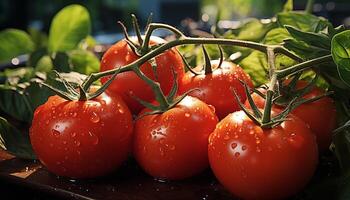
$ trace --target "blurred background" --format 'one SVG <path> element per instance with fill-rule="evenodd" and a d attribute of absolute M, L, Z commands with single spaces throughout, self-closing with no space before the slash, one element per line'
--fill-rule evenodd
<path fill-rule="evenodd" d="M 124 21 L 130 28 L 130 13 L 136 13 L 142 25 L 146 23 L 149 13 L 153 13 L 153 21 L 168 23 L 183 29 L 192 24 L 188 22 L 199 22 L 194 24 L 202 29 L 208 29 L 211 24 L 215 22 L 217 15 L 222 20 L 238 21 L 249 17 L 264 18 L 268 18 L 281 9 L 285 1 L 283 0 L 179 0 L 49 0 L 0 0 L 0 30 L 7 28 L 16 28 L 26 30 L 29 28 L 35 28 L 47 32 L 54 14 L 65 6 L 73 3 L 77 3 L 87 7 L 91 15 L 93 26 L 92 35 L 101 43 L 113 43 L 121 37 L 120 28 L 117 24 L 118 20 Z M 350 25 L 350 0 L 337 0 L 333 1 L 325 0 L 316 0 L 312 11 L 317 15 L 327 17 L 334 25 L 344 24 L 349 27 Z M 294 5 L 296 9 L 305 9 L 306 0 L 295 0 Z M 219 23 L 219 25 L 226 26 L 234 26 L 234 23 Z"/>

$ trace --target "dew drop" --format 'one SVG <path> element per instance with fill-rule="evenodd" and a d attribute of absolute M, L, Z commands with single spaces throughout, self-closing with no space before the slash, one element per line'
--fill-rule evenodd
<path fill-rule="evenodd" d="M 169 148 L 171 150 L 175 150 L 175 145 L 170 145 Z"/>
<path fill-rule="evenodd" d="M 75 112 L 71 115 L 74 117 L 78 116 L 77 115 L 77 113 Z"/>
<path fill-rule="evenodd" d="M 97 145 L 99 143 L 99 139 L 96 135 L 89 131 L 88 133 L 92 141 L 93 146 L 94 145 Z"/>
<path fill-rule="evenodd" d="M 258 138 L 256 141 L 256 144 L 260 144 L 261 142 Z"/>
<path fill-rule="evenodd" d="M 208 105 L 208 106 L 213 113 L 215 113 L 215 107 L 211 105 Z"/>
<path fill-rule="evenodd" d="M 224 138 L 224 140 L 229 140 L 230 139 L 229 135 L 225 135 Z"/>
<path fill-rule="evenodd" d="M 258 147 L 256 147 L 256 152 L 260 153 L 261 151 L 262 150 Z"/>
<path fill-rule="evenodd" d="M 185 113 L 185 117 L 190 117 L 190 113 Z"/>
<path fill-rule="evenodd" d="M 235 157 L 239 157 L 240 155 L 239 151 L 238 153 L 237 151 L 234 155 Z"/>
<path fill-rule="evenodd" d="M 74 141 L 74 143 L 76 146 L 80 146 L 80 142 L 78 141 Z"/>
<path fill-rule="evenodd" d="M 235 149 L 237 147 L 237 143 L 232 143 L 231 146 L 232 149 Z"/>
<path fill-rule="evenodd" d="M 253 135 L 255 133 L 254 130 L 250 130 L 249 133 L 251 135 Z"/>
<path fill-rule="evenodd" d="M 123 114 L 124 112 L 125 111 L 121 108 L 118 109 L 119 113 Z"/>
<path fill-rule="evenodd" d="M 58 130 L 54 129 L 52 129 L 52 132 L 54 136 L 58 137 L 60 134 L 60 132 Z"/>
<path fill-rule="evenodd" d="M 94 123 L 96 123 L 100 121 L 100 117 L 94 112 L 92 112 L 92 114 L 90 118 L 90 121 Z"/>
<path fill-rule="evenodd" d="M 244 145 L 241 147 L 242 151 L 245 151 L 247 148 L 248 147 Z"/>
<path fill-rule="evenodd" d="M 46 122 L 47 126 L 49 124 L 49 120 L 46 120 L 45 124 Z"/>
<path fill-rule="evenodd" d="M 72 138 L 76 137 L 76 132 L 72 132 L 71 135 L 71 137 L 74 137 Z"/>
<path fill-rule="evenodd" d="M 67 143 L 67 141 L 63 141 L 63 144 L 66 145 Z"/>
<path fill-rule="evenodd" d="M 80 155 L 82 153 L 79 151 L 77 151 L 77 154 Z"/>

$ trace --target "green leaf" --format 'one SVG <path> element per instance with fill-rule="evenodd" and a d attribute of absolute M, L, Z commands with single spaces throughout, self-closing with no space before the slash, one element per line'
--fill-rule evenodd
<path fill-rule="evenodd" d="M 242 67 L 246 73 L 247 72 L 250 76 L 255 86 L 258 86 L 267 82 L 267 70 L 267 66 L 266 55 L 263 53 L 259 51 L 253 51 L 250 55 L 245 58 L 239 63 Z"/>
<path fill-rule="evenodd" d="M 293 10 L 293 0 L 287 0 L 283 7 L 283 11 L 281 12 L 289 12 Z"/>
<path fill-rule="evenodd" d="M 288 12 L 278 13 L 277 16 L 277 21 L 280 26 L 283 27 L 287 25 L 292 26 L 302 31 L 305 31 L 318 33 L 325 30 L 330 24 L 326 19 L 322 18 L 303 12 L 291 11 L 293 12 Z"/>
<path fill-rule="evenodd" d="M 91 26 L 89 13 L 85 7 L 78 5 L 71 5 L 64 8 L 59 12 L 57 13 L 52 22 L 49 35 L 48 48 L 49 52 L 55 52 L 60 51 L 62 52 L 70 50 L 75 49 L 82 40 L 87 37 L 90 33 Z"/>
<path fill-rule="evenodd" d="M 21 132 L 16 128 L 10 124 L 7 120 L 1 117 L 0 118 L 0 147 L 19 158 L 30 159 L 35 159 L 36 157 L 33 151 L 29 138 L 29 135 L 26 131 L 25 133 Z"/>
<path fill-rule="evenodd" d="M 69 57 L 67 53 L 59 52 L 58 53 L 54 53 L 51 57 L 53 66 L 54 66 L 54 69 L 60 72 L 69 72 L 71 71 L 71 67 L 69 61 Z"/>
<path fill-rule="evenodd" d="M 28 33 L 29 33 L 31 38 L 35 45 L 35 49 L 37 49 L 37 50 L 42 48 L 46 48 L 47 46 L 48 39 L 46 34 L 36 29 L 32 28 L 30 28 L 29 30 L 28 28 Z"/>
<path fill-rule="evenodd" d="M 290 34 L 288 32 L 285 28 L 275 28 L 271 30 L 266 34 L 266 35 L 264 39 L 264 43 L 266 44 L 273 45 L 277 45 L 283 43 L 283 41 L 289 38 L 291 38 Z"/>
<path fill-rule="evenodd" d="M 342 32 L 334 36 L 332 40 L 331 47 L 332 56 L 334 61 L 337 66 L 337 69 L 340 77 L 343 82 L 350 86 L 350 30 L 349 30 Z"/>
<path fill-rule="evenodd" d="M 20 30 L 12 29 L 7 29 L 0 32 L 0 62 L 6 62 L 19 55 L 29 53 L 33 51 L 35 46 L 29 35 L 25 32 Z"/>
<path fill-rule="evenodd" d="M 324 48 L 325 50 L 329 50 L 330 48 L 331 40 L 326 35 L 319 33 L 315 33 L 311 32 L 301 31 L 291 26 L 287 25 L 285 27 L 289 33 L 294 39 L 305 42 L 306 44 L 317 47 Z"/>
<path fill-rule="evenodd" d="M 85 74 L 89 74 L 94 72 L 98 72 L 99 71 L 100 63 L 99 59 L 95 56 L 92 52 L 84 50 L 75 50 L 71 52 L 70 52 L 69 56 L 70 62 L 72 66 L 72 70 L 77 72 Z"/>
<path fill-rule="evenodd" d="M 253 19 L 247 22 L 238 29 L 235 31 L 238 32 L 236 39 L 243 40 L 253 41 L 258 42 L 262 40 L 267 32 L 273 28 L 275 27 L 275 23 L 263 23 L 259 20 L 257 19 Z"/>
<path fill-rule="evenodd" d="M 310 45 L 302 41 L 297 40 L 293 39 L 286 39 L 284 42 L 283 46 L 297 54 L 299 56 L 305 59 L 306 60 L 312 59 L 317 57 L 324 56 L 330 54 L 329 50 L 327 49 L 322 48 Z"/>
<path fill-rule="evenodd" d="M 53 68 L 53 64 L 51 59 L 50 56 L 46 55 L 42 57 L 38 61 L 35 67 L 36 71 L 43 72 L 48 72 L 52 70 Z"/>

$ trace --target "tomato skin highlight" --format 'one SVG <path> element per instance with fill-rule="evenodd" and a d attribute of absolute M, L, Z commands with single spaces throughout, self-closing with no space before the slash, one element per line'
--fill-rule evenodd
<path fill-rule="evenodd" d="M 161 114 L 147 115 L 137 120 L 135 124 L 134 143 L 134 156 L 141 167 L 149 174 L 154 177 L 172 180 L 177 180 L 187 178 L 197 174 L 201 172 L 208 167 L 208 157 L 207 150 L 209 134 L 214 130 L 218 120 L 214 112 L 212 107 L 193 97 L 186 96 L 179 104 L 167 111 Z"/>
<path fill-rule="evenodd" d="M 240 81 L 240 80 L 246 83 L 249 87 L 253 88 L 253 84 L 248 74 L 245 73 L 242 68 L 232 63 L 227 61 L 223 61 L 221 68 L 217 68 L 219 61 L 214 59 L 211 63 L 213 69 L 213 73 L 205 75 L 206 74 L 195 75 L 191 72 L 187 72 L 181 81 L 179 85 L 179 92 L 184 93 L 191 89 L 197 88 L 200 90 L 196 90 L 190 93 L 190 95 L 198 98 L 208 104 L 213 105 L 216 109 L 216 113 L 220 120 L 234 111 L 240 110 L 239 106 L 233 94 L 232 89 L 235 89 L 243 104 L 246 99 L 246 95 L 243 84 Z"/>
<path fill-rule="evenodd" d="M 276 127 L 269 129 L 263 129 L 248 118 L 246 114 L 242 111 L 238 111 L 229 115 L 218 124 L 215 130 L 210 136 L 208 150 L 210 165 L 215 175 L 222 184 L 233 194 L 243 199 L 282 199 L 290 196 L 301 190 L 311 178 L 316 168 L 318 161 L 318 154 L 316 141 L 315 137 L 303 121 L 292 115 L 288 117 L 289 119 Z"/>
<path fill-rule="evenodd" d="M 47 169 L 57 175 L 74 178 L 91 178 L 101 176 L 110 173 L 121 165 L 127 158 L 131 151 L 131 147 L 133 126 L 131 113 L 121 98 L 115 95 L 111 96 L 104 93 L 93 100 L 81 101 L 68 101 L 58 96 L 53 96 L 49 98 L 47 102 L 36 109 L 30 130 L 30 139 L 34 150 L 38 158 Z"/>
<path fill-rule="evenodd" d="M 117 76 L 108 89 L 108 91 L 121 95 L 121 96 L 131 110 L 133 114 L 138 114 L 144 107 L 133 98 L 133 95 L 145 101 L 152 102 L 155 98 L 151 88 L 133 72 L 131 71 L 118 74 Z M 172 67 L 179 77 L 176 79 L 180 80 L 184 74 L 184 65 L 181 57 L 175 47 L 171 49 L 166 51 L 155 58 L 157 66 L 156 73 L 157 71 L 157 80 L 160 84 L 162 91 L 166 94 L 168 94 L 174 82 Z M 101 61 L 100 72 L 105 71 L 124 66 L 133 62 L 139 58 L 132 50 L 124 38 L 109 48 L 103 56 Z M 151 64 L 147 61 L 140 68 L 145 75 L 153 80 L 156 80 Z M 150 40 L 150 46 L 166 42 L 161 38 L 152 36 Z M 105 83 L 109 78 L 108 76 L 101 79 L 101 83 Z M 131 37 L 132 40 L 136 42 L 136 37 Z"/>
<path fill-rule="evenodd" d="M 300 105 L 291 112 L 294 115 L 302 119 L 305 123 L 309 125 L 312 132 L 316 135 L 318 146 L 320 152 L 328 150 L 332 140 L 332 132 L 337 126 L 336 120 L 337 116 L 336 107 L 333 99 L 327 96 L 316 101 Z M 314 98 L 325 93 L 323 90 L 315 86 L 314 86 L 310 92 L 306 94 L 303 98 L 308 99 Z M 259 108 L 263 108 L 265 103 L 264 99 L 255 93 L 251 95 L 254 101 Z M 308 83 L 302 80 L 298 80 L 296 88 L 299 89 L 304 88 Z M 275 108 L 282 110 L 283 108 L 282 106 L 274 105 Z M 250 108 L 248 100 L 244 104 Z"/>

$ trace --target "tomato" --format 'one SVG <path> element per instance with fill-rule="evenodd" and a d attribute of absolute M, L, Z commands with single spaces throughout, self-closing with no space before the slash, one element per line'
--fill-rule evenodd
<path fill-rule="evenodd" d="M 134 141 L 134 156 L 141 167 L 149 174 L 154 177 L 174 180 L 183 179 L 198 174 L 208 167 L 208 157 L 207 153 L 208 139 L 209 134 L 214 130 L 218 120 L 214 112 L 212 107 L 193 97 L 186 96 L 179 104 L 167 111 L 161 114 L 147 115 L 137 120 L 135 124 Z"/>
<path fill-rule="evenodd" d="M 46 166 L 48 170 L 58 175 L 75 178 L 89 178 L 104 175 L 116 169 L 128 156 L 131 151 L 131 146 L 133 126 L 131 113 L 122 99 L 118 96 L 111 96 L 104 93 L 95 99 L 84 101 L 68 101 L 58 96 L 51 96 L 46 103 L 38 107 L 35 112 L 30 130 L 30 139 L 34 150 L 39 160 Z"/>
<path fill-rule="evenodd" d="M 329 97 L 324 97 L 316 101 L 310 103 L 306 103 L 299 106 L 291 112 L 293 114 L 301 119 L 309 125 L 312 132 L 316 135 L 317 139 L 318 146 L 320 151 L 324 151 L 328 149 L 331 143 L 332 139 L 332 131 L 337 127 L 336 118 L 336 108 L 333 99 Z M 325 93 L 323 90 L 315 86 L 310 92 L 306 94 L 303 98 L 308 99 L 314 98 Z M 258 107 L 263 108 L 265 101 L 263 98 L 256 94 L 252 94 L 252 97 Z M 299 89 L 303 88 L 309 84 L 305 81 L 301 80 L 297 82 L 296 88 Z M 283 109 L 283 107 L 275 105 L 276 108 Z M 245 104 L 246 105 L 250 104 L 247 101 Z"/>
<path fill-rule="evenodd" d="M 187 72 L 181 81 L 179 85 L 179 92 L 182 93 L 194 88 L 198 88 L 200 90 L 196 90 L 190 93 L 190 95 L 196 97 L 205 102 L 215 107 L 217 116 L 221 119 L 230 113 L 239 110 L 239 106 L 232 92 L 231 88 L 235 89 L 243 104 L 246 99 L 246 95 L 243 84 L 239 80 L 246 82 L 249 87 L 253 87 L 252 81 L 249 76 L 244 72 L 242 68 L 230 62 L 224 61 L 219 69 L 217 67 L 220 61 L 216 60 L 211 62 L 211 64 L 214 69 L 212 73 L 207 75 L 203 74 L 199 75 L 195 75 L 191 72 Z"/>
<path fill-rule="evenodd" d="M 108 91 L 115 93 L 120 94 L 134 115 L 137 114 L 144 107 L 136 101 L 133 96 L 140 98 L 151 103 L 155 98 L 151 88 L 134 73 L 131 71 L 119 74 L 109 87 Z M 156 72 L 158 80 L 164 93 L 168 94 L 174 82 L 172 70 L 172 67 L 177 74 L 179 81 L 184 73 L 184 67 L 182 59 L 175 47 L 166 51 L 155 58 L 157 66 Z M 104 71 L 123 66 L 133 62 L 139 58 L 133 51 L 124 39 L 118 42 L 108 49 L 102 58 L 100 69 L 100 71 Z M 149 62 L 147 62 L 141 66 L 141 70 L 145 75 L 154 80 L 156 80 L 152 67 Z M 154 45 L 166 42 L 158 37 L 151 37 L 150 45 Z M 105 83 L 109 78 L 108 76 L 101 79 L 101 83 Z M 131 39 L 136 41 L 136 37 Z"/>
<path fill-rule="evenodd" d="M 263 129 L 257 125 L 242 111 L 238 111 L 229 115 L 220 122 L 218 124 L 214 132 L 210 135 L 209 140 L 208 152 L 210 165 L 215 175 L 222 184 L 233 194 L 242 199 L 282 199 L 294 194 L 305 186 L 312 176 L 316 168 L 318 160 L 318 154 L 316 141 L 315 137 L 305 123 L 300 119 L 292 115 L 288 116 L 289 119 L 271 129 Z"/>

